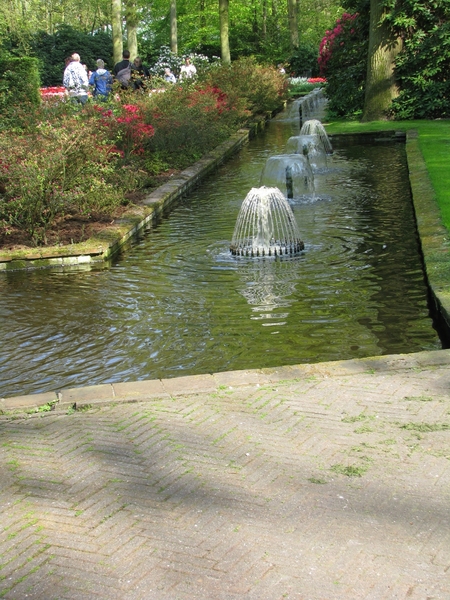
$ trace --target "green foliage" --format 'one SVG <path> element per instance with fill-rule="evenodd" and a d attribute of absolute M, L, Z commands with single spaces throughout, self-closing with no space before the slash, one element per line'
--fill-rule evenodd
<path fill-rule="evenodd" d="M 302 76 L 305 77 L 316 77 L 319 72 L 319 68 L 317 59 L 318 57 L 318 50 L 316 46 L 309 44 L 300 44 L 299 48 L 296 51 L 289 59 L 289 74 L 294 77 Z"/>
<path fill-rule="evenodd" d="M 40 98 L 39 91 L 40 83 L 36 60 L 31 58 L 25 57 L 21 58 L 9 56 L 2 56 L 0 59 L 0 112 L 2 115 L 1 129 L 14 124 L 17 106 L 26 105 L 31 108 L 38 106 L 40 102 Z"/>
<path fill-rule="evenodd" d="M 260 62 L 266 62 L 274 65 L 287 62 L 292 53 L 288 25 L 288 8 L 286 0 L 273 0 L 269 3 L 255 2 L 250 0 L 229 3 L 229 15 L 230 27 L 229 32 L 231 56 L 233 61 L 243 57 L 253 56 Z M 177 18 L 178 50 L 180 54 L 193 53 L 203 54 L 209 57 L 220 56 L 219 17 L 217 0 L 177 0 Z M 340 10 L 340 3 L 335 0 L 323 0 L 319 8 L 315 0 L 303 0 L 299 16 L 299 29 L 302 42 L 300 47 L 312 47 L 316 56 L 320 40 L 325 27 L 334 20 Z M 153 0 L 151 4 L 151 18 L 140 27 L 139 52 L 150 65 L 156 61 L 161 46 L 167 45 L 170 34 L 169 6 L 166 0 Z M 299 64 L 298 74 L 308 73 L 316 74 L 317 68 L 313 61 L 310 65 L 308 57 L 308 63 Z"/>
<path fill-rule="evenodd" d="M 403 50 L 397 55 L 395 73 L 400 95 L 392 102 L 392 115 L 397 119 L 429 119 L 450 117 L 450 82 L 448 75 L 450 68 L 450 4 L 445 0 L 392 0 L 387 3 L 391 8 L 386 18 L 393 31 L 403 39 Z M 367 57 L 367 45 L 369 20 L 368 3 L 364 0 L 346 0 L 345 5 L 349 10 L 356 11 L 361 15 L 354 22 L 356 26 L 352 35 L 347 23 L 343 23 L 342 17 L 333 30 L 327 32 L 321 46 L 322 71 L 328 79 L 327 93 L 330 99 L 329 108 L 330 116 L 345 116 L 358 115 L 363 107 Z"/>
<path fill-rule="evenodd" d="M 352 116 L 361 113 L 364 104 L 365 82 L 367 67 L 368 41 L 368 15 L 344 13 L 341 18 L 337 20 L 333 30 L 327 31 L 320 48 L 319 61 L 322 73 L 327 79 L 327 95 L 329 99 L 328 110 L 331 116 Z"/>
<path fill-rule="evenodd" d="M 7 232 L 9 227 L 17 227 L 26 231 L 36 245 L 46 242 L 46 233 L 59 217 L 72 213 L 88 215 L 92 213 L 109 214 L 119 205 L 122 197 L 118 184 L 120 176 L 115 164 L 114 155 L 110 156 L 111 144 L 98 126 L 97 119 L 82 118 L 68 114 L 64 120 L 51 123 L 46 121 L 37 125 L 35 131 L 12 137 L 7 133 L 0 136 L 0 181 L 5 192 L 0 197 L 0 228 Z"/>
<path fill-rule="evenodd" d="M 450 118 L 450 81 L 448 75 L 450 68 L 450 8 L 447 2 L 427 2 L 419 3 L 411 1 L 402 3 L 402 9 L 394 10 L 390 17 L 392 25 L 404 39 L 404 46 L 396 61 L 396 75 L 400 88 L 399 96 L 393 101 L 392 110 L 396 119 Z"/>
<path fill-rule="evenodd" d="M 153 137 L 147 140 L 147 148 L 153 152 L 168 154 L 181 154 L 191 161 L 214 147 L 223 140 L 242 123 L 249 116 L 244 109 L 244 103 L 234 91 L 230 96 L 217 86 L 212 86 L 207 83 L 202 83 L 197 85 L 171 85 L 162 93 L 156 93 L 152 95 L 147 107 L 147 121 L 153 124 L 155 133 Z"/>
<path fill-rule="evenodd" d="M 39 59 L 39 67 L 43 86 L 61 85 L 66 58 L 76 52 L 80 54 L 82 63 L 87 65 L 90 70 L 96 70 L 96 59 L 101 58 L 106 62 L 106 68 L 113 68 L 112 51 L 112 40 L 110 34 L 101 31 L 94 34 L 85 33 L 67 25 L 60 25 L 57 31 L 53 34 L 48 34 L 42 31 L 37 32 L 30 40 L 30 52 Z"/>
<path fill-rule="evenodd" d="M 229 66 L 225 66 L 215 69 L 211 69 L 206 75 L 205 79 L 210 85 L 218 87 L 230 96 L 246 102 L 246 109 L 252 114 L 272 112 L 282 107 L 284 101 L 288 95 L 287 90 L 288 86 L 285 76 L 279 73 L 275 67 L 259 65 L 254 58 L 250 57 L 235 61 Z"/>
<path fill-rule="evenodd" d="M 216 66 L 196 79 L 173 85 L 160 80 L 161 88 L 145 94 L 121 91 L 122 101 L 114 100 L 98 106 L 90 102 L 84 107 L 59 99 L 55 102 L 46 99 L 33 111 L 27 110 L 28 119 L 16 117 L 15 128 L 0 132 L 0 234 L 4 236 L 14 228 L 24 229 L 35 245 L 47 244 L 47 233 L 57 221 L 68 215 L 113 215 L 123 200 L 127 191 L 135 190 L 148 182 L 163 169 L 185 167 L 213 148 L 255 115 L 272 111 L 281 106 L 287 95 L 287 80 L 275 68 L 258 65 L 254 59 L 244 59 L 229 66 Z M 16 115 L 20 114 L 19 108 L 13 105 Z M 156 85 L 158 81 L 155 77 L 151 83 Z"/>

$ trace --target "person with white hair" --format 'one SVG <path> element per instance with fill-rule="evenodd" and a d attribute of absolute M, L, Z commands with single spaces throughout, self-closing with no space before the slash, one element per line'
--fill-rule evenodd
<path fill-rule="evenodd" d="M 70 98 L 74 101 L 83 105 L 87 102 L 88 98 L 89 81 L 85 67 L 81 63 L 79 54 L 75 53 L 71 55 L 69 64 L 66 66 L 63 77 L 63 84 L 67 91 Z"/>
<path fill-rule="evenodd" d="M 164 80 L 170 83 L 176 83 L 176 78 L 169 67 L 166 67 L 164 71 Z"/>
<path fill-rule="evenodd" d="M 93 87 L 93 98 L 103 101 L 107 100 L 108 96 L 112 89 L 113 81 L 111 73 L 105 68 L 105 63 L 101 58 L 96 61 L 97 65 L 97 70 L 92 73 L 89 79 L 89 85 Z"/>

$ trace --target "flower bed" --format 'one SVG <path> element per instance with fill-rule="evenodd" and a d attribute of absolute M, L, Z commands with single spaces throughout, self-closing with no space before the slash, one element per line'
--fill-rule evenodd
<path fill-rule="evenodd" d="M 63 98 L 65 95 L 66 91 L 64 87 L 62 86 L 55 86 L 51 87 L 46 87 L 40 88 L 40 91 L 41 99 L 44 100 L 57 97 Z"/>

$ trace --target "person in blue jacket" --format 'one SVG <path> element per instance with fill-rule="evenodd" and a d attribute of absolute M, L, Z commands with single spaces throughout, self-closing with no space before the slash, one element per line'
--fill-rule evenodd
<path fill-rule="evenodd" d="M 96 61 L 97 65 L 97 70 L 92 73 L 89 79 L 89 85 L 93 87 L 93 95 L 95 99 L 102 100 L 106 100 L 108 97 L 112 89 L 113 78 L 111 74 L 108 70 L 104 68 L 105 64 L 101 58 Z"/>

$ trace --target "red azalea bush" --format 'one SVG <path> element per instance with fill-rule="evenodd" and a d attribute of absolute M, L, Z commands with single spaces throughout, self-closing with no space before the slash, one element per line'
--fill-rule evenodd
<path fill-rule="evenodd" d="M 208 83 L 199 83 L 195 85 L 173 85 L 162 93 L 152 95 L 145 108 L 147 122 L 151 122 L 154 128 L 154 136 L 147 140 L 147 149 L 154 152 L 163 153 L 166 158 L 170 154 L 170 160 L 174 166 L 180 167 L 185 166 L 201 156 L 222 141 L 243 122 L 248 115 L 242 107 L 243 103 L 234 93 L 230 95 L 217 86 L 213 86 Z"/>
<path fill-rule="evenodd" d="M 327 30 L 320 44 L 318 61 L 321 74 L 325 73 L 327 70 L 327 66 L 333 54 L 333 50 L 340 46 L 342 48 L 345 44 L 345 38 L 350 35 L 354 35 L 356 30 L 354 21 L 360 15 L 357 13 L 353 14 L 347 13 L 343 13 L 340 19 L 337 18 L 335 26 L 331 31 Z"/>
<path fill-rule="evenodd" d="M 136 104 L 118 104 L 112 108 L 99 105 L 94 105 L 94 110 L 99 114 L 100 126 L 107 130 L 109 138 L 113 144 L 111 151 L 116 151 L 127 162 L 132 155 L 142 155 L 144 152 L 144 146 L 150 137 L 154 136 L 154 130 L 153 126 L 145 123 L 145 115 L 143 107 Z"/>
<path fill-rule="evenodd" d="M 320 45 L 318 61 L 321 73 L 327 80 L 327 95 L 329 99 L 328 110 L 331 115 L 342 116 L 351 116 L 360 113 L 364 104 L 365 83 L 367 64 L 368 38 L 368 19 L 363 18 L 357 13 L 344 13 L 341 18 L 337 20 L 334 28 L 327 31 Z"/>

